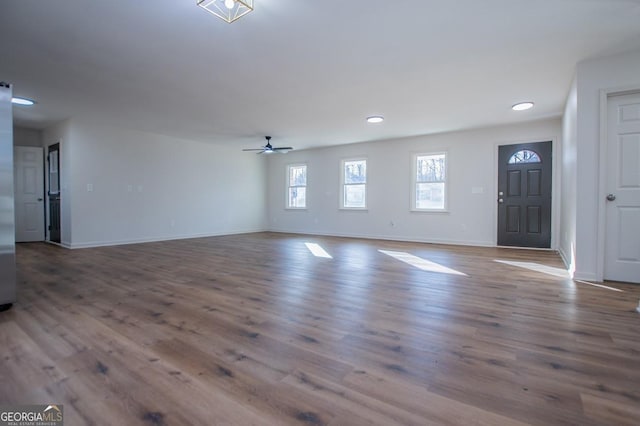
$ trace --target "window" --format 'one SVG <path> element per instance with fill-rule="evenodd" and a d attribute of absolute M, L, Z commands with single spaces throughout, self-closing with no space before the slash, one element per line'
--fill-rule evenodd
<path fill-rule="evenodd" d="M 413 180 L 414 184 L 412 210 L 446 210 L 447 205 L 446 190 L 446 153 L 434 153 L 432 154 L 419 154 L 414 156 L 414 176 Z"/>
<path fill-rule="evenodd" d="M 344 160 L 342 163 L 342 200 L 341 207 L 347 209 L 366 209 L 366 192 L 367 170 L 367 163 L 366 159 L 359 159 L 357 160 Z"/>
<path fill-rule="evenodd" d="M 537 153 L 533 151 L 524 149 L 526 150 L 521 150 L 513 154 L 508 160 L 508 164 L 534 163 L 540 163 L 541 159 Z"/>
<path fill-rule="evenodd" d="M 287 172 L 287 190 L 288 194 L 287 199 L 287 208 L 294 209 L 306 209 L 306 197 L 307 175 L 307 165 L 304 164 L 287 165 L 288 174 Z"/>

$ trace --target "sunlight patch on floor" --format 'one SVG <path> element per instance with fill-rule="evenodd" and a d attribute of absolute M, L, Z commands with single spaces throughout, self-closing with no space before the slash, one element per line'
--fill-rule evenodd
<path fill-rule="evenodd" d="M 384 250 L 378 250 L 379 252 L 399 260 L 424 271 L 447 274 L 466 276 L 468 276 L 461 272 L 436 263 L 405 252 L 390 251 Z"/>
<path fill-rule="evenodd" d="M 586 281 L 578 280 L 572 280 L 577 283 L 584 284 L 592 286 L 609 290 L 619 292 L 624 292 L 623 290 L 608 286 L 601 284 L 594 283 Z"/>
<path fill-rule="evenodd" d="M 558 268 L 545 265 L 539 263 L 531 262 L 523 262 L 513 261 L 494 259 L 495 262 L 530 270 L 561 278 L 570 278 L 569 272 L 562 268 Z"/>
<path fill-rule="evenodd" d="M 562 268 L 557 268 L 533 262 L 522 262 L 494 259 L 495 262 L 526 269 L 565 279 L 571 278 L 569 271 Z M 624 292 L 624 291 L 616 288 L 600 284 L 574 279 L 574 283 L 584 284 L 617 292 Z"/>
<path fill-rule="evenodd" d="M 332 256 L 327 253 L 319 244 L 306 242 L 305 245 L 310 252 L 316 257 L 332 259 Z"/>

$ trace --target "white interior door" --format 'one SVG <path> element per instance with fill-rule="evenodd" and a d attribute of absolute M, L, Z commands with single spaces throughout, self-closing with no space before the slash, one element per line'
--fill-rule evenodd
<path fill-rule="evenodd" d="M 604 279 L 640 283 L 640 93 L 633 94 L 611 97 L 608 104 L 607 189 L 605 260 Z"/>
<path fill-rule="evenodd" d="M 45 236 L 44 211 L 44 175 L 43 148 L 35 147 L 22 147 L 16 146 L 14 150 L 14 169 L 16 242 L 44 241 Z"/>

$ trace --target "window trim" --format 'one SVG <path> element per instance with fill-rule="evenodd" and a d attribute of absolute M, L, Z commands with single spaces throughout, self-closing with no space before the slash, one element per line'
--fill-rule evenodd
<path fill-rule="evenodd" d="M 525 148 L 526 149 L 521 149 L 513 153 L 507 160 L 507 165 L 530 164 L 540 164 L 543 162 L 539 153 L 533 149 L 529 149 Z M 536 160 L 532 161 L 526 160 L 528 161 L 516 161 L 516 154 L 522 153 L 526 152 L 533 153 L 535 156 Z M 514 160 L 513 162 L 510 160 Z"/>
<path fill-rule="evenodd" d="M 410 212 L 425 213 L 449 213 L 449 182 L 450 178 L 449 167 L 449 152 L 446 150 L 440 150 L 436 151 L 422 152 L 412 154 L 411 181 Z M 429 156 L 433 156 L 436 155 L 445 155 L 445 169 L 444 192 L 444 206 L 442 209 L 430 208 L 420 208 L 416 207 L 417 203 L 417 161 L 418 157 Z"/>
<path fill-rule="evenodd" d="M 298 163 L 291 163 L 286 165 L 285 181 L 285 210 L 293 210 L 300 211 L 308 209 L 308 192 L 307 192 L 309 180 L 308 175 L 308 164 L 305 162 Z M 305 187 L 305 207 L 294 207 L 290 206 L 289 193 L 290 188 L 298 188 Z M 290 186 L 290 174 L 291 168 L 304 166 L 306 171 L 306 181 L 304 186 Z"/>
<path fill-rule="evenodd" d="M 368 158 L 364 156 L 356 157 L 343 158 L 340 163 L 340 192 L 339 209 L 349 211 L 368 211 L 368 193 L 369 171 L 369 163 Z M 345 164 L 348 162 L 356 162 L 359 161 L 364 161 L 366 165 L 364 200 L 364 207 L 351 207 L 345 206 L 345 186 L 349 184 L 345 184 Z"/>

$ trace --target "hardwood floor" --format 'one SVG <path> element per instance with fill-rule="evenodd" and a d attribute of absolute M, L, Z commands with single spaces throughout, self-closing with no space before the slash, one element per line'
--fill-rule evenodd
<path fill-rule="evenodd" d="M 8 312 L 0 313 L 0 403 L 63 403 L 66 425 L 287 425 L 433 424 L 476 425 L 530 424 L 535 425 L 640 425 L 640 314 L 635 311 L 640 295 L 640 286 L 617 283 L 595 286 L 557 276 L 563 264 L 555 253 L 495 248 L 479 248 L 264 233 L 68 251 L 45 243 L 18 245 L 18 303 Z M 304 243 L 319 243 L 333 258 L 314 257 Z"/>

